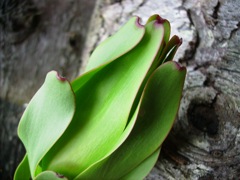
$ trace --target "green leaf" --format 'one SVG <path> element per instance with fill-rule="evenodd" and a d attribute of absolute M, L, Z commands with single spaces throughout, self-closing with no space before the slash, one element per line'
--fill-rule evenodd
<path fill-rule="evenodd" d="M 178 63 L 170 61 L 159 67 L 151 76 L 144 90 L 138 118 L 131 133 L 124 143 L 108 158 L 96 164 L 83 173 L 79 175 L 77 179 L 90 179 L 96 177 L 100 179 L 117 179 L 128 173 L 132 169 L 136 168 L 141 162 L 158 149 L 166 137 L 170 130 L 177 114 L 181 97 L 186 72 L 186 68 L 180 67 Z"/>
<path fill-rule="evenodd" d="M 127 174 L 120 178 L 122 180 L 138 180 L 143 179 L 147 176 L 154 166 L 157 160 L 160 153 L 160 149 L 157 150 L 152 154 L 148 157 L 140 164 L 135 168 L 132 170 Z"/>
<path fill-rule="evenodd" d="M 105 156 L 101 159 L 97 161 L 85 170 L 83 173 L 89 169 L 90 169 L 96 165 L 97 166 L 103 162 L 118 148 L 125 140 L 129 135 L 136 121 L 137 115 L 139 111 L 140 104 L 139 104 L 132 117 L 125 129 L 121 136 L 117 142 Z M 77 179 L 78 179 L 78 177 L 74 178 Z"/>
<path fill-rule="evenodd" d="M 158 22 L 163 24 L 164 26 L 164 43 L 166 44 L 169 40 L 170 35 L 171 31 L 171 27 L 169 21 L 166 19 L 164 19 L 157 14 L 154 14 L 156 15 L 152 15 L 151 18 L 150 16 L 147 22 L 147 24 L 153 21 L 157 20 Z"/>
<path fill-rule="evenodd" d="M 182 43 L 182 41 L 178 36 L 174 35 L 166 45 L 162 52 L 160 57 L 159 60 L 159 65 L 165 62 L 173 60 L 173 58 L 177 50 Z"/>
<path fill-rule="evenodd" d="M 37 177 L 33 180 L 69 180 L 65 177 L 64 176 L 52 171 L 45 171 L 36 176 Z"/>
<path fill-rule="evenodd" d="M 141 85 L 153 62 L 162 44 L 164 33 L 164 26 L 156 21 L 146 25 L 146 32 L 141 42 L 133 49 L 110 63 L 95 74 L 89 79 L 87 83 L 79 88 L 73 88 L 75 92 L 77 101 L 77 108 L 75 116 L 72 122 L 67 130 L 64 134 L 49 152 L 43 162 L 43 168 L 52 170 L 63 174 L 69 178 L 73 178 L 90 166 L 101 159 L 107 154 L 112 151 L 112 147 L 116 147 L 123 133 L 130 118 L 129 116 L 131 108 L 136 109 L 137 105 L 132 107 L 135 98 Z M 84 75 L 78 79 L 79 83 L 84 76 Z"/>
<path fill-rule="evenodd" d="M 141 18 L 137 17 L 133 17 L 116 33 L 101 43 L 99 44 L 90 57 L 88 64 L 86 68 L 86 73 L 81 76 L 77 78 L 71 83 L 72 85 L 73 90 L 76 91 L 82 87 L 83 86 L 99 71 L 107 65 L 122 55 L 128 52 L 134 48 L 142 39 L 144 35 L 145 31 L 145 30 L 144 26 L 141 26 L 139 22 Z M 131 40 L 129 40 L 129 36 L 131 36 Z"/>
<path fill-rule="evenodd" d="M 140 17 L 133 17 L 116 33 L 112 36 L 108 38 L 104 41 L 95 49 L 90 58 L 88 64 L 86 68 L 86 71 L 88 71 L 106 63 L 115 59 L 116 59 L 122 55 L 129 51 L 139 43 L 143 36 L 145 31 L 144 26 L 140 25 L 139 20 L 140 22 Z M 130 41 L 129 37 L 131 37 Z"/>
<path fill-rule="evenodd" d="M 18 180 L 29 179 L 31 178 L 30 169 L 29 170 L 28 158 L 26 154 L 23 159 L 19 165 L 18 166 L 15 172 L 14 176 L 14 180 Z"/>
<path fill-rule="evenodd" d="M 36 169 L 41 160 L 44 156 L 55 143 L 64 132 L 68 126 L 72 119 L 74 114 L 75 108 L 75 98 L 73 92 L 69 83 L 63 78 L 58 76 L 58 74 L 54 71 L 48 73 L 45 81 L 42 86 L 34 96 L 27 107 L 23 115 L 19 124 L 18 130 L 18 134 L 23 143 L 25 147 L 27 152 L 31 175 L 33 178 L 36 174 Z"/>
<path fill-rule="evenodd" d="M 161 45 L 161 49 L 160 47 L 159 50 L 151 67 L 146 77 L 145 78 L 144 83 L 143 83 L 140 91 L 139 92 L 138 98 L 135 99 L 138 101 L 141 95 L 141 93 L 149 77 L 156 68 L 159 67 L 160 64 L 159 61 L 160 56 L 161 58 L 162 52 L 165 48 L 165 47 L 169 40 L 171 29 L 171 27 L 169 21 L 160 17 L 159 15 L 155 14 L 148 19 L 147 24 L 155 21 L 159 23 L 157 24 L 162 24 L 164 28 L 164 35 L 163 40 Z"/>

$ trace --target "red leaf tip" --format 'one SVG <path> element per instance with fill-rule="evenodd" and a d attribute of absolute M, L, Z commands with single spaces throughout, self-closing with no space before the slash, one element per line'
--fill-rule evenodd
<path fill-rule="evenodd" d="M 182 38 L 179 38 L 179 47 L 181 45 L 183 41 Z"/>
<path fill-rule="evenodd" d="M 178 46 L 179 47 L 180 45 L 181 47 L 182 41 L 183 43 L 182 38 L 180 38 L 176 35 L 174 35 L 171 39 L 174 43 L 174 44 Z"/>
<path fill-rule="evenodd" d="M 57 72 L 56 76 L 58 80 L 62 81 L 62 82 L 66 81 L 66 78 L 62 76 Z"/>
<path fill-rule="evenodd" d="M 136 26 L 140 28 L 141 28 L 145 27 L 141 24 L 141 18 L 139 17 L 137 17 L 136 22 Z"/>
<path fill-rule="evenodd" d="M 175 65 L 176 68 L 180 71 L 182 71 L 186 69 L 183 65 L 182 67 L 181 64 L 177 62 L 173 61 Z"/>
<path fill-rule="evenodd" d="M 64 176 L 58 173 L 56 173 L 56 176 L 59 178 L 64 178 Z"/>
<path fill-rule="evenodd" d="M 179 36 L 174 35 L 175 38 L 176 36 L 176 43 L 178 46 L 182 46 L 181 45 L 183 41 L 182 38 L 177 37 Z"/>
<path fill-rule="evenodd" d="M 157 15 L 156 18 L 156 24 L 163 24 L 166 20 L 167 19 L 163 19 L 161 16 Z"/>

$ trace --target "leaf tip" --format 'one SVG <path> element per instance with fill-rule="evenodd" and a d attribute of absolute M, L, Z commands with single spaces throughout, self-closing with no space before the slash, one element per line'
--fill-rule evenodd
<path fill-rule="evenodd" d="M 160 25 L 166 22 L 167 20 L 158 15 L 155 16 L 156 20 L 155 23 L 156 25 Z"/>
<path fill-rule="evenodd" d="M 141 23 L 141 18 L 139 17 L 137 17 L 136 22 L 136 26 L 140 28 L 144 28 L 144 27 Z"/>
<path fill-rule="evenodd" d="M 66 78 L 62 76 L 57 72 L 56 71 L 56 75 L 57 79 L 63 82 L 67 80 Z"/>
<path fill-rule="evenodd" d="M 56 173 L 56 175 L 55 173 L 56 177 L 61 178 L 65 178 L 62 174 Z"/>
<path fill-rule="evenodd" d="M 181 37 L 180 39 L 179 37 L 175 35 L 171 38 L 174 39 L 175 39 L 175 43 L 179 46 L 181 45 L 183 41 Z"/>
<path fill-rule="evenodd" d="M 179 46 L 181 45 L 183 41 L 182 38 L 179 38 L 179 44 L 178 42 Z"/>
<path fill-rule="evenodd" d="M 183 66 L 182 67 L 180 63 L 173 61 L 177 70 L 182 71 L 186 71 L 186 67 Z"/>

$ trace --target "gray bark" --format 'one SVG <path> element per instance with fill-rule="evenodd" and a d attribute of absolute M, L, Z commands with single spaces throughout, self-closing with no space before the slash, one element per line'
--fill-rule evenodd
<path fill-rule="evenodd" d="M 35 0 L 30 2 L 30 0 L 1 0 L 0 5 L 0 98 L 0 179 L 8 180 L 13 178 L 13 174 L 18 164 L 24 155 L 25 151 L 17 136 L 17 126 L 24 109 L 24 104 L 29 102 L 32 96 L 42 84 L 47 72 L 51 70 L 56 70 L 62 75 L 71 80 L 77 75 L 82 62 L 81 55 L 87 34 L 91 17 L 95 4 L 95 0 L 76 0 L 72 1 L 64 0 L 43 0 L 39 1 Z"/>
<path fill-rule="evenodd" d="M 23 104 L 28 102 L 39 87 L 49 70 L 54 69 L 71 79 L 83 70 L 90 54 L 97 44 L 120 28 L 131 16 L 136 15 L 141 16 L 143 25 L 151 14 L 157 14 L 169 20 L 172 26 L 172 35 L 176 34 L 183 38 L 183 43 L 176 55 L 175 60 L 180 62 L 187 67 L 188 72 L 178 117 L 168 138 L 164 144 L 158 162 L 146 179 L 238 179 L 240 175 L 240 73 L 240 32 L 239 28 L 240 12 L 239 0 L 171 0 L 98 0 L 94 12 L 88 32 L 86 25 L 89 21 L 94 2 L 89 0 L 67 1 L 54 0 L 50 2 L 44 1 L 34 1 L 40 13 L 40 21 L 34 31 L 22 31 L 17 34 L 5 28 L 0 29 L 6 33 L 1 35 L 0 66 L 1 73 L 0 80 L 0 106 L 1 112 L 0 123 L 0 179 L 6 179 L 11 178 L 17 164 L 23 155 L 24 151 L 16 135 L 16 128 L 23 109 Z M 32 32 L 24 41 L 15 35 Z"/>

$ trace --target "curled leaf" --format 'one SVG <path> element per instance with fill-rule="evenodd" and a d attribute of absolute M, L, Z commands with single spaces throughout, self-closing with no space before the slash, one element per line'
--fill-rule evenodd
<path fill-rule="evenodd" d="M 135 168 L 139 165 L 151 154 L 157 150 L 165 139 L 171 128 L 177 114 L 181 97 L 183 85 L 186 73 L 186 69 L 182 67 L 177 63 L 172 61 L 166 63 L 161 66 L 152 74 L 147 83 L 143 93 L 141 104 L 137 120 L 130 135 L 118 149 L 111 154 L 111 156 L 101 161 L 85 171 L 76 178 L 79 179 L 90 179 L 96 177 L 107 179 L 111 179 L 120 178 L 124 174 L 128 174 L 130 170 Z"/>
<path fill-rule="evenodd" d="M 32 177 L 35 177 L 35 174 L 37 167 L 44 156 L 49 150 L 56 142 L 64 132 L 67 128 L 71 121 L 75 111 L 75 97 L 70 85 L 67 80 L 59 76 L 55 71 L 51 71 L 47 76 L 45 81 L 43 85 L 34 96 L 28 105 L 23 115 L 19 124 L 18 130 L 18 134 L 24 145 L 26 149 L 29 163 L 30 172 Z"/>

